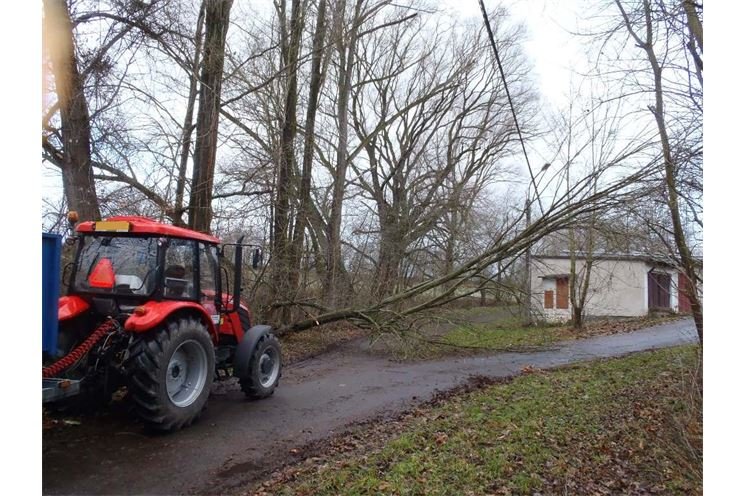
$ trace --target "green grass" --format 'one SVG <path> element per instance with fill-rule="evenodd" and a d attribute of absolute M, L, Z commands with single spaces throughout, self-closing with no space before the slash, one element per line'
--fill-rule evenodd
<path fill-rule="evenodd" d="M 382 335 L 378 338 L 380 343 L 377 350 L 396 360 L 423 360 L 434 359 L 455 355 L 471 355 L 488 352 L 509 351 L 527 351 L 548 346 L 563 339 L 570 339 L 574 337 L 567 329 L 556 325 L 524 326 L 521 319 L 512 306 L 501 307 L 478 307 L 445 311 L 428 323 L 415 330 L 399 334 Z"/>
<path fill-rule="evenodd" d="M 455 355 L 469 355 L 510 351 L 531 351 L 550 347 L 560 341 L 587 338 L 595 336 L 627 332 L 679 319 L 681 316 L 593 320 L 587 322 L 582 330 L 576 331 L 567 323 L 546 323 L 530 326 L 523 325 L 521 317 L 515 315 L 511 308 L 484 308 L 451 311 L 441 322 L 451 328 L 445 332 L 410 332 L 404 335 L 390 336 L 384 339 L 386 353 L 396 360 L 423 360 L 434 359 Z"/>
<path fill-rule="evenodd" d="M 520 307 L 512 304 L 503 304 L 499 305 L 475 306 L 468 308 L 454 308 L 446 309 L 442 312 L 448 316 L 455 318 L 468 319 L 472 319 L 485 316 L 491 319 L 495 317 L 507 321 L 516 319 L 522 311 Z"/>
<path fill-rule="evenodd" d="M 546 326 L 523 327 L 513 323 L 500 322 L 496 324 L 462 324 L 440 336 L 428 336 L 412 335 L 394 339 L 387 347 L 395 360 L 428 360 L 454 355 L 468 355 L 506 351 L 529 351 L 549 347 L 556 342 L 574 337 L 566 327 Z"/>
<path fill-rule="evenodd" d="M 683 347 L 579 365 L 553 371 L 521 375 L 509 383 L 490 386 L 451 399 L 435 407 L 424 409 L 392 426 L 382 426 L 378 435 L 370 435 L 365 445 L 302 468 L 269 492 L 284 494 L 534 494 L 625 494 L 630 493 L 701 494 L 700 459 L 692 458 L 680 449 L 678 425 L 687 425 L 695 440 L 701 424 L 700 412 L 691 414 L 684 392 L 698 356 L 696 347 Z"/>
<path fill-rule="evenodd" d="M 469 325 L 459 327 L 447 333 L 442 340 L 446 345 L 458 346 L 468 348 L 483 349 L 496 351 L 537 347 L 546 347 L 560 340 L 569 338 L 565 328 L 554 326 L 523 327 L 519 326 L 496 326 L 486 324 L 484 325 Z"/>

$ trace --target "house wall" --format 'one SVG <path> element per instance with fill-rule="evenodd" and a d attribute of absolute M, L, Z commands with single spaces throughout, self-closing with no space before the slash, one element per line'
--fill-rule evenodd
<path fill-rule="evenodd" d="M 590 281 L 585 308 L 586 316 L 606 316 L 629 317 L 642 316 L 648 313 L 648 303 L 647 272 L 653 267 L 646 262 L 638 260 L 595 260 L 592 267 Z M 531 279 L 531 287 L 532 305 L 535 313 L 550 321 L 570 320 L 571 316 L 571 309 L 543 309 L 543 293 L 547 288 L 556 291 L 555 279 L 547 279 L 540 276 L 563 274 L 570 274 L 570 260 L 565 258 L 539 258 L 535 257 L 532 264 Z M 675 270 L 667 269 L 673 279 L 670 297 L 671 308 L 676 312 L 678 305 L 677 277 Z M 577 260 L 578 279 L 584 273 L 584 261 Z"/>

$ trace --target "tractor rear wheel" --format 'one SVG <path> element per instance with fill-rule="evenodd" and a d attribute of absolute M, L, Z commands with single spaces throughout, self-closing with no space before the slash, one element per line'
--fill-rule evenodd
<path fill-rule="evenodd" d="M 281 351 L 279 342 L 273 334 L 269 333 L 263 336 L 256 345 L 256 348 L 250 359 L 247 376 L 240 378 L 240 385 L 242 390 L 248 398 L 257 399 L 261 399 L 271 396 L 278 384 L 281 373 Z"/>
<path fill-rule="evenodd" d="M 206 327 L 196 318 L 182 318 L 170 321 L 158 329 L 150 332 L 135 343 L 130 353 L 130 378 L 128 387 L 138 415 L 150 429 L 160 431 L 174 431 L 189 425 L 198 418 L 206 404 L 214 377 L 215 364 L 214 347 Z"/>

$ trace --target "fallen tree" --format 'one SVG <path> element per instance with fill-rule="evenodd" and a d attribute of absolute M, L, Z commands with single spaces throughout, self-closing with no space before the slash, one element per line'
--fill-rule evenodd
<path fill-rule="evenodd" d="M 327 309 L 315 303 L 281 302 L 276 305 L 295 305 L 304 309 L 309 317 L 278 328 L 278 334 L 294 333 L 333 322 L 344 320 L 382 332 L 393 329 L 407 318 L 435 308 L 477 292 L 498 277 L 498 271 L 490 276 L 483 275 L 488 268 L 503 261 L 518 258 L 537 241 L 549 234 L 568 227 L 580 219 L 593 213 L 628 204 L 644 196 L 647 190 L 646 184 L 652 173 L 652 167 L 641 167 L 635 172 L 609 182 L 603 187 L 594 188 L 599 174 L 613 170 L 638 151 L 638 147 L 618 157 L 599 172 L 591 174 L 577 182 L 562 193 L 554 192 L 553 201 L 530 223 L 525 222 L 528 209 L 505 223 L 488 248 L 445 275 L 431 279 L 367 305 L 337 309 Z M 459 290 L 464 284 L 478 280 L 478 285 L 471 284 L 465 292 Z M 439 294 L 428 296 L 427 293 L 439 288 L 447 288 Z M 305 308 L 311 308 L 317 311 L 315 316 Z"/>

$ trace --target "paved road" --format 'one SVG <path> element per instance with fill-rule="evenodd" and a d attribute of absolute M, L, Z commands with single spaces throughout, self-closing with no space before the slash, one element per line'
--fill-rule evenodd
<path fill-rule="evenodd" d="M 286 461 L 291 450 L 341 431 L 350 424 L 388 412 L 400 411 L 430 398 L 435 392 L 456 387 L 473 375 L 503 377 L 515 374 L 528 365 L 545 368 L 602 357 L 611 357 L 648 349 L 667 347 L 696 341 L 695 327 L 690 319 L 628 333 L 561 343 L 551 350 L 531 353 L 504 353 L 486 357 L 456 358 L 412 364 L 395 363 L 357 351 L 346 350 L 320 357 L 286 368 L 280 387 L 272 398 L 257 402 L 247 402 L 234 383 L 220 383 L 213 391 L 208 408 L 199 423 L 186 430 L 168 436 L 146 436 L 139 425 L 123 412 L 109 413 L 99 418 L 86 418 L 82 426 L 45 431 L 43 442 L 43 492 L 47 494 L 219 494 L 239 493 L 253 479 Z"/>

